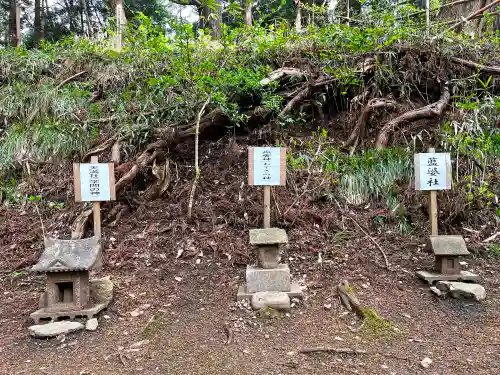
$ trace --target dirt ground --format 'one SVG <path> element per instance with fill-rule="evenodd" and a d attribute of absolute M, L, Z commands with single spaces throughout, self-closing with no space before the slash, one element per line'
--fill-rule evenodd
<path fill-rule="evenodd" d="M 237 288 L 244 278 L 244 265 L 228 265 L 227 260 L 212 254 L 182 259 L 174 259 L 170 248 L 156 254 L 162 261 L 162 267 L 146 266 L 146 261 L 137 269 L 119 271 L 110 266 L 103 269 L 101 275 L 110 275 L 115 285 L 114 302 L 99 317 L 98 331 L 70 334 L 65 341 L 32 339 L 28 336 L 29 314 L 36 309 L 38 296 L 43 289 L 43 276 L 4 276 L 1 283 L 0 342 L 0 374 L 91 374 L 95 375 L 130 374 L 434 374 L 495 374 L 500 372 L 499 335 L 499 291 L 495 265 L 472 259 L 468 267 L 480 273 L 489 298 L 483 303 L 467 303 L 454 300 L 440 300 L 429 292 L 428 288 L 414 276 L 413 270 L 432 263 L 431 255 L 421 252 L 417 238 L 415 244 L 400 248 L 397 243 L 382 243 L 394 270 L 388 271 L 374 264 L 370 257 L 377 258 L 378 254 L 360 240 L 355 247 L 347 243 L 337 258 L 318 263 L 317 256 L 307 255 L 286 248 L 284 258 L 290 264 L 294 278 L 304 287 L 304 299 L 296 303 L 290 314 L 277 317 L 259 315 L 249 310 L 245 304 L 235 302 Z M 336 283 L 343 279 L 349 279 L 362 303 L 376 309 L 393 326 L 375 333 L 364 330 L 359 320 L 341 306 L 334 291 Z M 366 350 L 367 354 L 345 355 L 324 353 L 298 354 L 298 349 L 318 346 Z M 127 241 L 128 250 L 138 256 L 146 254 L 144 240 Z M 434 361 L 427 370 L 419 364 L 426 356 Z M 233 343 L 227 344 L 226 326 L 230 327 L 234 335 Z M 290 241 L 298 240 L 299 232 L 291 231 Z"/>
<path fill-rule="evenodd" d="M 210 148 L 203 150 L 202 176 L 192 221 L 184 218 L 192 177 L 192 168 L 184 167 L 181 159 L 168 196 L 158 201 L 132 205 L 132 214 L 123 217 L 115 227 L 103 221 L 105 266 L 95 277 L 110 276 L 115 285 L 114 299 L 109 308 L 98 316 L 99 326 L 96 332 L 81 332 L 68 335 L 64 341 L 32 339 L 28 336 L 29 314 L 37 308 L 39 295 L 44 290 L 44 277 L 23 272 L 38 260 L 43 244 L 39 217 L 30 205 L 16 209 L 0 209 L 0 374 L 60 375 L 175 374 L 439 374 L 500 374 L 500 339 L 498 323 L 500 319 L 498 261 L 473 254 L 465 268 L 480 274 L 489 297 L 482 303 L 438 299 L 414 274 L 415 270 L 432 268 L 433 256 L 422 249 L 427 233 L 418 227 L 413 235 L 400 235 L 389 229 L 375 230 L 368 225 L 374 209 L 366 207 L 355 212 L 334 203 L 315 204 L 306 196 L 302 202 L 300 183 L 273 192 L 273 223 L 288 230 L 289 242 L 284 248 L 282 260 L 290 265 L 293 277 L 303 288 L 303 299 L 295 302 L 290 313 L 277 316 L 252 312 L 246 304 L 236 302 L 237 287 L 244 281 L 245 265 L 253 262 L 253 255 L 248 243 L 248 229 L 259 226 L 261 194 L 260 189 L 244 187 L 245 165 L 226 158 Z M 340 304 L 334 288 L 341 280 L 349 280 L 362 304 L 375 309 L 389 323 L 372 330 Z M 42 219 L 49 234 L 61 238 L 69 235 L 69 228 L 78 207 L 69 205 L 61 211 L 41 209 Z M 300 349 L 313 347 L 349 348 L 367 351 L 359 354 L 312 353 L 300 354 Z M 391 270 L 386 269 L 379 248 L 355 225 L 352 218 L 362 225 L 387 254 Z M 71 187 L 67 183 L 53 184 L 58 190 L 44 195 L 70 196 Z M 433 361 L 425 370 L 420 362 L 427 357 Z M 68 180 L 71 166 L 58 177 Z M 102 209 L 104 219 L 111 206 L 105 204 Z M 235 336 L 231 343 L 226 343 L 229 330 Z M 235 158 L 245 160 L 245 153 Z"/>

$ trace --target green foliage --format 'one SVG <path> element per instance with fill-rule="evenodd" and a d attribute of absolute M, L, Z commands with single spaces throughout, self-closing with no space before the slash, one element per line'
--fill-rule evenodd
<path fill-rule="evenodd" d="M 500 255 L 500 243 L 489 243 L 486 247 L 486 249 L 487 253 L 490 258 L 498 258 Z"/>

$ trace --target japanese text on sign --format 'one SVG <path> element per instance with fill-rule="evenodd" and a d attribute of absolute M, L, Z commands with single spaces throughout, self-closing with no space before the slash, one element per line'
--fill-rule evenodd
<path fill-rule="evenodd" d="M 424 153 L 415 155 L 415 170 L 416 190 L 443 190 L 451 188 L 451 168 L 450 155 L 447 153 Z"/>
<path fill-rule="evenodd" d="M 277 147 L 256 147 L 249 149 L 249 169 L 250 183 L 252 185 L 262 185 L 266 186 L 279 185 L 284 185 L 285 169 L 285 149 Z"/>
<path fill-rule="evenodd" d="M 75 194 L 77 201 L 108 201 L 114 199 L 114 182 L 112 165 L 108 164 L 77 164 L 76 166 L 78 173 L 75 174 Z"/>

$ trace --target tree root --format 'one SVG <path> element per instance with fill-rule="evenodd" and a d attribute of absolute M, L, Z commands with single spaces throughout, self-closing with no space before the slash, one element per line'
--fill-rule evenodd
<path fill-rule="evenodd" d="M 413 122 L 418 120 L 432 118 L 437 118 L 441 117 L 450 99 L 449 89 L 445 88 L 440 99 L 436 102 L 420 108 L 407 112 L 400 116 L 386 123 L 379 132 L 375 145 L 378 150 L 384 149 L 388 143 L 390 133 L 392 133 L 396 127 L 405 123 Z"/>
<path fill-rule="evenodd" d="M 109 148 L 117 141 L 115 137 L 112 137 L 107 140 L 95 148 L 93 149 L 83 156 L 82 161 L 86 161 L 87 160 L 92 156 L 100 153 L 107 150 Z"/>
<path fill-rule="evenodd" d="M 500 74 L 500 67 L 496 66 L 487 66 L 470 61 L 459 58 L 453 57 L 451 59 L 452 62 L 475 69 L 482 72 L 494 74 Z"/>
<path fill-rule="evenodd" d="M 211 97 L 209 96 L 203 105 L 201 109 L 198 114 L 197 119 L 195 131 L 195 176 L 192 187 L 189 199 L 188 206 L 188 218 L 192 218 L 192 209 L 194 201 L 195 193 L 196 189 L 200 176 L 201 172 L 199 166 L 199 146 L 198 148 L 199 140 L 200 122 L 204 111 L 205 111 L 206 106 L 210 103 Z"/>
<path fill-rule="evenodd" d="M 326 76 L 321 76 L 313 82 L 309 82 L 304 85 L 298 92 L 287 104 L 280 113 L 280 116 L 283 116 L 291 112 L 298 104 L 303 102 L 307 98 L 315 91 L 325 86 L 334 82 L 334 79 Z"/>
<path fill-rule="evenodd" d="M 373 99 L 368 102 L 363 111 L 349 137 L 345 144 L 346 147 L 350 147 L 351 145 L 356 144 L 360 138 L 363 138 L 366 128 L 368 122 L 372 113 L 377 109 L 384 108 L 394 108 L 397 103 L 391 100 L 376 98 L 378 99 Z"/>
<path fill-rule="evenodd" d="M 283 67 L 283 68 L 278 69 L 268 74 L 268 76 L 260 81 L 260 84 L 263 86 L 268 85 L 273 82 L 282 80 L 284 77 L 297 76 L 304 76 L 305 74 L 306 73 L 298 69 L 294 68 Z"/>
<path fill-rule="evenodd" d="M 84 235 L 86 231 L 87 227 L 89 223 L 89 219 L 92 214 L 93 210 L 89 209 L 84 211 L 78 215 L 78 216 L 73 223 L 72 228 L 71 238 L 72 240 L 76 240 L 81 239 Z"/>

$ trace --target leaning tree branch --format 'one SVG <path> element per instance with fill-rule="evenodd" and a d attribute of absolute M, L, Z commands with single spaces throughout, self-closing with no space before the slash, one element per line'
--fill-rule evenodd
<path fill-rule="evenodd" d="M 436 102 L 423 107 L 407 112 L 400 116 L 386 123 L 380 131 L 377 137 L 375 147 L 379 150 L 384 149 L 388 143 L 389 135 L 393 132 L 395 128 L 403 124 L 423 119 L 436 118 L 441 117 L 450 99 L 450 94 L 448 88 L 445 88 L 440 99 Z"/>
<path fill-rule="evenodd" d="M 500 74 L 500 67 L 496 66 L 487 66 L 477 63 L 459 58 L 455 57 L 451 57 L 452 62 L 475 69 L 482 72 L 494 74 Z"/>
<path fill-rule="evenodd" d="M 449 28 L 448 31 L 452 31 L 464 23 L 470 21 L 470 20 L 475 18 L 477 15 L 482 14 L 489 9 L 495 5 L 500 3 L 500 0 L 496 0 L 491 3 L 470 14 L 470 15 L 465 18 L 464 18 Z"/>
<path fill-rule="evenodd" d="M 385 108 L 394 108 L 397 104 L 391 100 L 381 99 L 377 99 L 373 99 L 368 102 L 363 111 L 351 133 L 348 139 L 345 143 L 345 147 L 349 147 L 357 142 L 361 138 L 363 137 L 365 132 L 366 126 L 369 120 L 371 115 L 376 109 Z"/>

